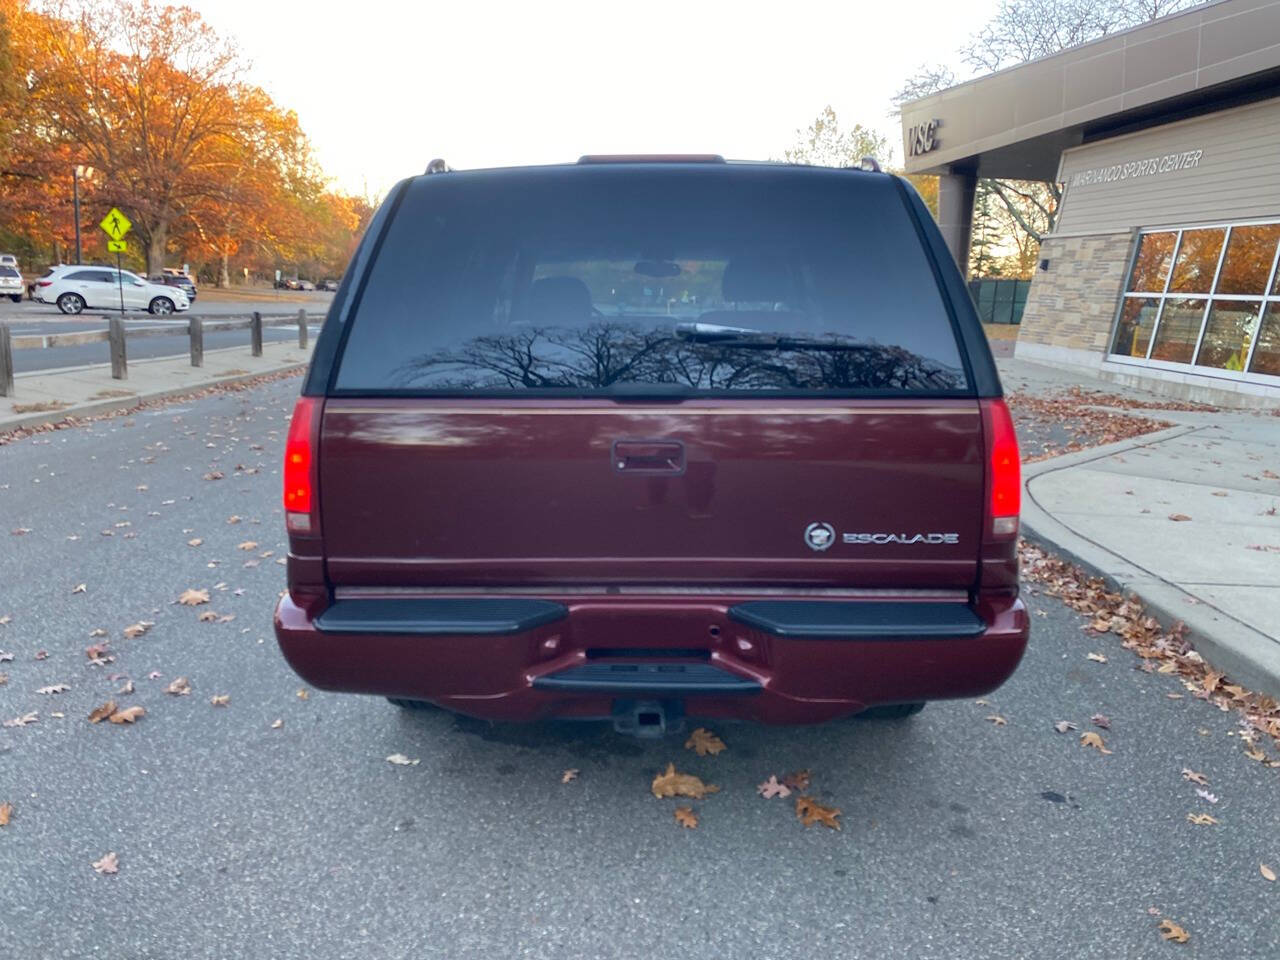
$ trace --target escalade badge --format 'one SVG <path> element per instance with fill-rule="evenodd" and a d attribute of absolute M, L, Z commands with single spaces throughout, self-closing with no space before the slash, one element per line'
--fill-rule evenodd
<path fill-rule="evenodd" d="M 823 522 L 814 522 L 807 526 L 804 533 L 804 538 L 807 545 L 815 551 L 824 551 L 830 548 L 835 540 L 835 530 L 830 524 Z"/>

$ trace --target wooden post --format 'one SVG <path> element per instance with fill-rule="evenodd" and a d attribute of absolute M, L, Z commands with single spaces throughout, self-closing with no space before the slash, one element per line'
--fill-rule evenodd
<path fill-rule="evenodd" d="M 10 330 L 8 326 L 0 323 L 0 397 L 14 396 L 13 357 Z"/>
<path fill-rule="evenodd" d="M 190 362 L 192 367 L 202 367 L 204 347 L 203 334 L 203 320 L 198 317 L 191 317 L 189 321 L 190 355 Z"/>
<path fill-rule="evenodd" d="M 127 367 L 126 334 L 124 323 L 120 317 L 111 317 L 109 321 L 109 342 L 112 373 L 112 378 L 118 380 L 127 379 Z"/>
<path fill-rule="evenodd" d="M 257 311 L 253 311 L 251 321 L 251 351 L 253 356 L 257 357 L 261 357 L 263 353 L 263 331 L 261 314 Z"/>
<path fill-rule="evenodd" d="M 299 309 L 298 314 L 298 345 L 300 349 L 306 349 L 308 344 L 308 333 L 306 312 L 305 309 Z"/>

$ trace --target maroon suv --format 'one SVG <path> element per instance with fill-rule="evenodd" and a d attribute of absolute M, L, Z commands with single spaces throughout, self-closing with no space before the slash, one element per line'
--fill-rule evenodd
<path fill-rule="evenodd" d="M 332 303 L 288 434 L 283 492 L 290 543 L 287 592 L 276 610 L 277 640 L 293 669 L 320 689 L 380 694 L 405 707 L 432 703 L 479 717 L 514 720 L 553 716 L 612 718 L 621 730 L 659 732 L 686 714 L 799 724 L 865 711 L 906 716 L 930 699 L 982 695 L 1011 675 L 1028 641 L 1028 615 L 1018 597 L 1019 454 L 995 367 L 966 289 L 925 206 L 908 182 L 886 173 L 696 159 L 586 158 L 576 165 L 431 174 L 400 182 L 377 213 Z"/>

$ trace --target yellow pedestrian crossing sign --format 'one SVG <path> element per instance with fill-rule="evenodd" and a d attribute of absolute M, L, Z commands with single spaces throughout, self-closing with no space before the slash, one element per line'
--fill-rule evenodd
<path fill-rule="evenodd" d="M 130 220 L 117 208 L 113 207 L 100 223 L 100 227 L 107 233 L 112 240 L 119 241 L 128 233 L 132 225 Z"/>
<path fill-rule="evenodd" d="M 107 240 L 107 248 L 109 252 L 116 252 L 120 253 L 127 252 L 127 242 L 123 240 Z"/>

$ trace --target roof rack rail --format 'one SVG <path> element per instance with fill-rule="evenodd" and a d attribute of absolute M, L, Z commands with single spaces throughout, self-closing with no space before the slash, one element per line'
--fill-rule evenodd
<path fill-rule="evenodd" d="M 451 172 L 451 169 L 443 158 L 434 158 L 428 164 L 425 170 L 425 174 L 429 175 L 442 173 Z"/>
<path fill-rule="evenodd" d="M 876 158 L 872 156 L 864 156 L 859 163 L 858 168 L 864 171 L 878 173 L 883 172 Z"/>
<path fill-rule="evenodd" d="M 601 154 L 597 155 L 583 155 L 579 157 L 577 164 L 643 163 L 726 163 L 724 157 L 716 154 Z"/>

